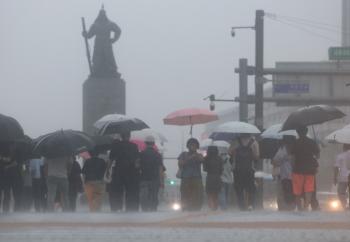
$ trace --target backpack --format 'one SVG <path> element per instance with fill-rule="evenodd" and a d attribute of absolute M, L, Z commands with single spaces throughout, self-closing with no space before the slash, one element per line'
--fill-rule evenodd
<path fill-rule="evenodd" d="M 235 171 L 244 172 L 252 171 L 253 169 L 254 156 L 251 147 L 252 143 L 253 145 L 253 140 L 250 140 L 247 146 L 245 146 L 239 142 L 239 146 L 236 148 L 235 161 Z"/>

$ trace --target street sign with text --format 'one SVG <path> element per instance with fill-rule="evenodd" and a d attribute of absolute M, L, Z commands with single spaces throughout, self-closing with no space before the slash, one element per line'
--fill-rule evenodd
<path fill-rule="evenodd" d="M 329 53 L 329 60 L 350 60 L 350 47 L 330 47 L 328 51 Z"/>

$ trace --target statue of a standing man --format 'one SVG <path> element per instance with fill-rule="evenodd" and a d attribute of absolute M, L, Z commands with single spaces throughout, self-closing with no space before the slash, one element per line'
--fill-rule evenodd
<path fill-rule="evenodd" d="M 104 78 L 115 77 L 119 77 L 120 74 L 117 72 L 117 68 L 113 52 L 112 44 L 118 40 L 121 34 L 121 30 L 116 23 L 109 20 L 103 7 L 100 11 L 98 16 L 95 21 L 87 32 L 83 32 L 83 36 L 89 39 L 95 36 L 95 42 L 92 61 L 92 70 L 91 77 L 100 77 Z"/>

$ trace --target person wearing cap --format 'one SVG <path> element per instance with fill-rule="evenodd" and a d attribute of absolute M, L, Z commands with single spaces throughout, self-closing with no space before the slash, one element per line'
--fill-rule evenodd
<path fill-rule="evenodd" d="M 140 153 L 140 203 L 142 211 L 156 211 L 158 204 L 158 195 L 159 189 L 161 185 L 161 175 L 163 171 L 163 164 L 161 155 L 154 149 L 155 141 L 154 136 L 147 136 L 145 139 L 146 149 Z"/>

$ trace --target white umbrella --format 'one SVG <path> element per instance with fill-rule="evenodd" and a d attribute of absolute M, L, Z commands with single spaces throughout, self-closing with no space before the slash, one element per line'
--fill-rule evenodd
<path fill-rule="evenodd" d="M 167 138 L 162 134 L 161 133 L 156 131 L 152 129 L 142 129 L 144 130 L 132 131 L 131 134 L 131 139 L 133 139 L 146 140 L 144 139 L 148 136 L 152 136 L 155 138 L 156 142 L 163 143 L 168 142 Z"/>
<path fill-rule="evenodd" d="M 210 138 L 214 140 L 219 140 L 230 141 L 235 140 L 238 136 L 240 134 L 260 134 L 260 130 L 255 126 L 251 124 L 243 122 L 235 121 L 230 121 L 232 122 L 227 122 L 218 126 L 214 129 L 212 133 L 209 137 Z"/>
<path fill-rule="evenodd" d="M 298 136 L 295 130 L 281 131 L 282 127 L 282 124 L 275 124 L 266 129 L 261 135 L 262 138 L 267 139 L 274 139 L 281 140 L 285 134 L 286 135 L 293 136 L 298 137 Z"/>
<path fill-rule="evenodd" d="M 210 146 L 216 146 L 220 148 L 227 148 L 227 150 L 230 146 L 231 145 L 227 142 L 222 140 L 217 140 L 213 141 L 212 139 L 206 139 L 201 142 L 200 149 L 206 149 Z"/>
<path fill-rule="evenodd" d="M 343 128 L 335 131 L 328 135 L 325 139 L 329 142 L 339 143 L 344 144 L 350 144 L 350 128 Z"/>
<path fill-rule="evenodd" d="M 231 133 L 240 134 L 244 133 L 249 134 L 260 134 L 260 130 L 255 126 L 251 124 L 243 122 L 235 121 L 230 121 L 232 122 L 227 122 L 222 124 L 215 128 L 213 132 L 222 133 Z"/>
<path fill-rule="evenodd" d="M 108 123 L 113 121 L 113 122 L 115 121 L 120 122 L 118 121 L 123 121 L 127 120 L 132 119 L 132 118 L 122 114 L 109 114 L 107 115 L 106 115 L 101 118 L 94 123 L 94 127 L 97 127 L 95 128 L 100 129 Z"/>

